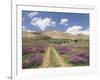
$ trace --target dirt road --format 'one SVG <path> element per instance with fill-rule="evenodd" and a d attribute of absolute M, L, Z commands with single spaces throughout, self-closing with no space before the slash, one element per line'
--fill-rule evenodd
<path fill-rule="evenodd" d="M 46 68 L 47 67 L 63 67 L 72 66 L 69 64 L 65 64 L 63 59 L 59 53 L 57 51 L 52 45 L 49 45 L 48 49 L 47 47 L 47 50 L 43 59 L 43 63 L 40 67 Z"/>

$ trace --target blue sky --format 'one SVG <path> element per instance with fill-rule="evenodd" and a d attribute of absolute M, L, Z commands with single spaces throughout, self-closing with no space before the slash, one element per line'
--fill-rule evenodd
<path fill-rule="evenodd" d="M 43 12 L 35 11 L 22 11 L 22 22 L 23 30 L 31 32 L 38 31 L 54 30 L 57 31 L 66 32 L 74 34 L 81 33 L 88 34 L 89 30 L 89 14 L 81 13 L 66 13 L 62 12 L 64 13 L 58 12 L 45 12 L 41 11 Z"/>

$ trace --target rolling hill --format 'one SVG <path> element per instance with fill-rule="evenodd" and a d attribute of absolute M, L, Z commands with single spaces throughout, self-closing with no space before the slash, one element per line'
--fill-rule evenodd
<path fill-rule="evenodd" d="M 21 36 L 31 38 L 35 38 L 43 36 L 45 36 L 49 37 L 53 39 L 84 39 L 88 40 L 89 39 L 89 35 L 79 34 L 75 35 L 67 33 L 61 32 L 51 30 L 40 32 L 27 32 L 23 31 L 23 35 Z"/>

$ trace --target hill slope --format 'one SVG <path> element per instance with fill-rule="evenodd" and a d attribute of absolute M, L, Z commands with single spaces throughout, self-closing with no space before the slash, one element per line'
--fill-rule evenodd
<path fill-rule="evenodd" d="M 45 36 L 49 37 L 53 39 L 87 39 L 88 40 L 89 39 L 89 35 L 85 35 L 81 34 L 75 35 L 67 33 L 66 33 L 55 31 L 51 30 L 53 31 L 49 31 L 37 32 L 27 32 L 23 31 L 23 37 L 37 38 L 38 37 Z"/>

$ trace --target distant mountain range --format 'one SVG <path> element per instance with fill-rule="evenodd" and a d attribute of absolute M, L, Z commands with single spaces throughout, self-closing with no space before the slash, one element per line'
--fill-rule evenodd
<path fill-rule="evenodd" d="M 88 40 L 89 39 L 89 35 L 79 34 L 75 35 L 67 33 L 55 31 L 53 30 L 47 30 L 49 31 L 36 32 L 29 32 L 23 31 L 23 35 L 21 36 L 25 37 L 36 38 L 41 36 L 45 36 L 49 37 L 53 39 L 84 39 Z"/>

